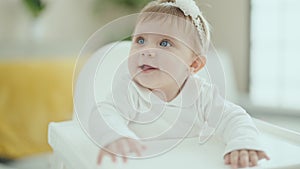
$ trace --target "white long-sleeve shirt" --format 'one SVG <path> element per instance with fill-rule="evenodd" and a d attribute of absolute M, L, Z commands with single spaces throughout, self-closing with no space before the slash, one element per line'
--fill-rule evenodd
<path fill-rule="evenodd" d="M 90 117 L 89 133 L 98 144 L 104 146 L 122 137 L 128 137 L 138 139 L 164 139 L 190 137 L 199 137 L 199 142 L 204 143 L 214 134 L 224 141 L 226 145 L 224 155 L 234 150 L 244 149 L 263 150 L 259 142 L 259 132 L 255 126 L 251 118 L 244 109 L 226 100 L 219 94 L 216 86 L 210 84 L 196 76 L 190 76 L 180 92 L 171 102 L 165 102 L 155 95 L 148 89 L 142 87 L 131 80 L 129 74 L 126 74 L 115 83 L 112 87 L 112 93 L 104 100 L 97 103 Z"/>

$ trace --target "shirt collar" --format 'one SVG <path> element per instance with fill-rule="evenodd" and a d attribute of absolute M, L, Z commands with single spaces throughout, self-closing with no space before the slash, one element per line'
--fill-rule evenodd
<path fill-rule="evenodd" d="M 193 76 L 189 76 L 186 81 L 180 92 L 174 99 L 169 102 L 165 102 L 151 92 L 149 89 L 145 88 L 134 82 L 133 85 L 142 99 L 150 103 L 151 104 L 165 104 L 170 106 L 179 107 L 188 107 L 194 104 L 198 98 L 200 94 L 200 88 L 199 81 Z"/>

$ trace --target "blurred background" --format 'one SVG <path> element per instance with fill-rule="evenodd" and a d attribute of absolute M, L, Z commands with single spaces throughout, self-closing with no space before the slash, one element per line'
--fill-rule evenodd
<path fill-rule="evenodd" d="M 122 16 L 138 12 L 150 0 L 10 0 L 0 0 L 0 162 L 0 169 L 10 168 L 21 169 L 40 169 L 49 168 L 49 159 L 51 155 L 51 150 L 47 142 L 47 126 L 50 121 L 63 121 L 72 119 L 73 110 L 72 95 L 72 79 L 75 60 L 85 42 L 94 32 L 107 23 Z M 300 6 L 300 1 L 296 0 L 202 0 L 197 2 L 212 27 L 212 40 L 221 57 L 224 57 L 225 74 L 229 84 L 228 98 L 244 107 L 252 116 L 289 129 L 300 132 L 300 58 L 299 54 L 300 34 L 299 10 Z"/>

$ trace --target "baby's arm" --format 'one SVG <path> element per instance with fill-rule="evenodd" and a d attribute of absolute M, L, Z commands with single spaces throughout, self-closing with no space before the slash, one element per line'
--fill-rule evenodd
<path fill-rule="evenodd" d="M 106 156 L 110 156 L 113 162 L 117 161 L 116 160 L 116 156 L 122 156 L 124 162 L 126 162 L 127 157 L 128 153 L 134 153 L 138 156 L 140 156 L 141 152 L 146 148 L 137 141 L 138 137 L 129 129 L 127 125 L 129 117 L 126 117 L 126 115 L 121 115 L 117 108 L 113 105 L 111 101 L 107 100 L 102 102 L 98 104 L 97 109 L 93 111 L 90 120 L 90 133 L 95 141 L 102 147 L 99 152 L 97 163 L 100 165 L 105 155 Z"/>
<path fill-rule="evenodd" d="M 106 100 L 98 103 L 93 109 L 89 118 L 89 133 L 93 139 L 96 143 L 103 147 L 114 141 L 124 137 L 133 138 L 138 139 L 134 132 L 131 131 L 128 127 L 129 115 L 123 114 L 119 111 L 118 107 L 113 103 L 111 96 L 108 96 Z"/>
<path fill-rule="evenodd" d="M 208 122 L 208 128 L 216 128 L 215 134 L 221 138 L 226 144 L 224 155 L 225 164 L 230 164 L 234 168 L 238 167 L 251 166 L 255 166 L 258 160 L 263 159 L 261 158 L 270 159 L 263 150 L 259 141 L 260 134 L 258 130 L 254 124 L 251 118 L 243 108 L 225 100 L 219 93 L 216 87 L 214 86 L 204 84 L 201 91 L 202 93 L 202 100 L 200 108 L 202 108 L 202 112 L 206 112 L 203 116 L 203 120 Z M 206 130 L 209 131 L 214 131 L 212 130 Z"/>
<path fill-rule="evenodd" d="M 263 150 L 259 141 L 260 134 L 253 121 L 246 111 L 239 106 L 236 105 L 227 101 L 224 101 L 224 109 L 221 121 L 216 131 L 216 134 L 220 135 L 224 140 L 226 144 L 225 154 L 224 159 L 226 164 L 230 164 L 234 168 L 241 167 L 256 166 L 258 160 L 265 159 L 269 160 L 269 158 Z"/>
<path fill-rule="evenodd" d="M 218 127 L 216 131 L 216 134 L 221 136 L 224 140 L 226 144 L 224 155 L 224 159 L 226 164 L 231 164 L 232 168 L 241 167 L 256 166 L 258 160 L 265 158 L 266 159 L 270 159 L 263 150 L 259 141 L 260 134 L 253 121 L 250 116 L 246 112 L 246 111 L 239 106 L 233 104 L 227 101 L 224 101 L 224 112 L 222 118 Z"/>
<path fill-rule="evenodd" d="M 135 118 L 135 110 L 131 105 L 137 105 L 138 97 L 136 91 L 132 89 L 127 87 L 129 77 L 125 76 L 125 77 L 118 80 L 117 86 L 113 90 L 114 92 L 109 95 L 105 100 L 98 103 L 94 108 L 90 117 L 89 122 L 89 132 L 94 140 L 102 147 L 99 153 L 98 160 L 99 165 L 105 155 L 111 156 L 112 160 L 115 161 L 115 155 L 121 155 L 126 162 L 126 156 L 128 152 L 134 153 L 139 156 L 144 147 L 138 142 L 138 138 L 136 135 L 128 126 L 129 122 Z"/>

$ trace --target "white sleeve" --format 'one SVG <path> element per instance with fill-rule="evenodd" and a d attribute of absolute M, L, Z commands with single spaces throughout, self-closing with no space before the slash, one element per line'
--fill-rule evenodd
<path fill-rule="evenodd" d="M 201 110 L 205 113 L 201 116 L 204 123 L 202 130 L 200 132 L 200 138 L 202 133 L 205 139 L 214 133 L 218 137 L 222 139 L 226 145 L 224 155 L 232 151 L 241 149 L 264 150 L 259 140 L 260 134 L 258 130 L 254 124 L 251 118 L 246 111 L 242 108 L 230 102 L 225 100 L 219 93 L 216 86 L 212 85 L 204 85 L 201 92 L 203 92 L 201 102 Z"/>
<path fill-rule="evenodd" d="M 258 150 L 263 151 L 263 148 L 261 143 L 260 142 L 260 134 L 253 121 L 249 114 L 242 108 L 230 102 L 226 101 L 224 101 L 224 110 L 222 118 L 216 131 L 216 135 L 220 136 L 224 141 L 226 144 L 225 150 L 223 155 L 225 155 L 230 152 L 235 150 L 244 149 Z"/>
<path fill-rule="evenodd" d="M 122 88 L 122 83 L 120 83 L 120 87 L 116 91 L 115 95 L 111 94 L 103 101 L 98 102 L 96 106 L 92 110 L 91 115 L 89 119 L 89 133 L 95 142 L 101 146 L 105 146 L 110 143 L 120 138 L 125 137 L 136 139 L 138 139 L 135 133 L 131 131 L 128 127 L 128 123 L 134 118 L 135 114 L 135 109 L 132 108 L 132 102 L 137 101 L 137 96 L 134 90 L 124 90 L 129 88 L 125 84 Z"/>

